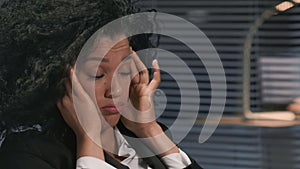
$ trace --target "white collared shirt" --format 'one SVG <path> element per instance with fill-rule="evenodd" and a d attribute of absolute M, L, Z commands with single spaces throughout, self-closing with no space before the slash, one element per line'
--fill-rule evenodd
<path fill-rule="evenodd" d="M 118 148 L 119 146 L 118 152 L 118 156 L 120 156 L 127 157 L 122 161 L 121 162 L 122 164 L 128 166 L 129 168 L 140 169 L 151 169 L 143 159 L 139 157 L 135 150 L 130 146 L 126 140 L 122 135 L 116 127 L 115 132 L 115 136 L 117 144 Z M 191 162 L 188 156 L 181 150 L 179 150 L 179 153 L 175 153 L 167 155 L 161 158 L 161 159 L 166 166 L 170 169 L 181 169 L 186 167 L 190 165 L 192 163 Z M 105 169 L 114 169 L 116 168 L 112 166 L 106 162 L 100 159 L 94 157 L 88 156 L 84 156 L 77 159 L 76 169 L 96 169 L 100 168 Z"/>

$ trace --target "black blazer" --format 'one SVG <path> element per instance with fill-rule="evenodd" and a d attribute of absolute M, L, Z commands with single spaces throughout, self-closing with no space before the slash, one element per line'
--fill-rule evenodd
<path fill-rule="evenodd" d="M 67 146 L 56 140 L 52 138 L 46 136 L 37 131 L 27 131 L 25 132 L 12 134 L 6 137 L 0 149 L 0 168 L 9 169 L 75 169 L 76 165 L 76 159 L 72 149 L 71 151 Z M 149 166 L 155 169 L 164 169 L 166 168 L 162 161 L 158 157 L 154 155 L 143 159 Z M 151 153 L 151 150 L 141 142 L 132 142 L 131 140 L 127 140 L 129 144 L 134 145 L 133 147 L 140 156 L 143 152 Z M 119 169 L 127 169 L 128 167 L 123 165 L 107 154 L 105 152 L 105 161 L 115 167 Z M 122 123 L 118 123 L 118 128 L 122 134 L 125 134 L 132 137 L 136 137 L 132 132 L 125 128 L 125 127 Z M 186 168 L 190 169 L 202 169 L 191 157 L 192 164 Z"/>

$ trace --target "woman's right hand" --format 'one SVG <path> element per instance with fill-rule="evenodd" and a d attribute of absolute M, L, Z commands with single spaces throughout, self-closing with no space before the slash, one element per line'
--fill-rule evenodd
<path fill-rule="evenodd" d="M 56 103 L 59 109 L 61 114 L 65 121 L 71 128 L 74 132 L 76 136 L 77 140 L 77 153 L 78 157 L 83 156 L 95 156 L 101 159 L 104 159 L 103 152 L 101 145 L 100 133 L 101 131 L 101 120 L 96 106 L 93 101 L 83 88 L 75 74 L 73 67 L 70 70 L 70 77 L 64 82 L 65 84 L 66 92 L 62 99 L 61 99 Z M 73 88 L 73 93 L 71 92 Z"/>

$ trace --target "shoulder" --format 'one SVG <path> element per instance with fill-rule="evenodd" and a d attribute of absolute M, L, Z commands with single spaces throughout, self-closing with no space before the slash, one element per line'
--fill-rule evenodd
<path fill-rule="evenodd" d="M 26 168 L 54 169 L 52 168 L 58 169 L 62 168 L 66 169 L 70 168 L 75 168 L 75 156 L 71 152 L 65 145 L 54 139 L 46 136 L 39 132 L 35 131 L 25 131 L 27 132 L 15 133 L 11 134 L 6 137 L 0 149 L 0 166 L 8 169 L 13 168 Z"/>

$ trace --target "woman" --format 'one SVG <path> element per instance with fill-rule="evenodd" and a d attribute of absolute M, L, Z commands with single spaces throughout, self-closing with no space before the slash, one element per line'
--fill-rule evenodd
<path fill-rule="evenodd" d="M 3 3 L 1 13 L 1 63 L 2 97 L 1 114 L 6 137 L 1 147 L 0 154 L 0 166 L 6 168 L 75 168 L 75 162 L 77 168 L 201 168 L 175 145 L 163 131 L 162 127 L 155 121 L 154 112 L 151 96 L 159 84 L 160 76 L 157 60 L 153 62 L 154 73 L 153 79 L 149 79 L 148 71 L 134 51 L 142 48 L 137 41 L 142 36 L 126 39 L 126 30 L 119 29 L 116 33 L 106 30 L 107 36 L 98 37 L 92 44 L 93 48 L 81 60 L 77 58 L 81 49 L 92 34 L 107 23 L 122 16 L 137 12 L 129 1 L 116 0 L 112 1 L 86 0 L 26 1 L 16 0 Z M 144 43 L 146 47 L 150 45 L 147 35 Z M 150 139 L 131 139 L 129 138 L 152 138 Z"/>

